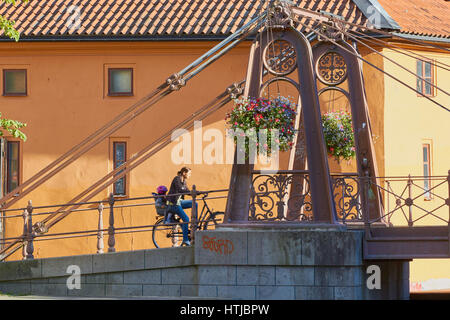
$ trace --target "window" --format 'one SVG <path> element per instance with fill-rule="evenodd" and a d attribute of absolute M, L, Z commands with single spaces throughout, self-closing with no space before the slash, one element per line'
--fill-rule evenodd
<path fill-rule="evenodd" d="M 118 168 L 126 162 L 126 158 L 127 142 L 122 142 L 114 141 L 113 144 L 113 165 L 114 169 Z M 127 192 L 126 193 L 127 181 L 127 175 L 121 178 L 114 183 L 113 190 L 113 194 L 116 196 L 125 196 Z M 123 170 L 119 171 L 120 174 Z"/>
<path fill-rule="evenodd" d="M 108 96 L 133 96 L 133 68 L 108 68 Z"/>
<path fill-rule="evenodd" d="M 433 86 L 431 84 L 435 85 L 434 80 L 434 70 L 432 62 L 430 61 L 417 60 L 417 91 L 425 95 L 430 96 L 434 96 L 435 91 Z"/>
<path fill-rule="evenodd" d="M 423 171 L 424 181 L 425 199 L 431 199 L 431 192 L 429 191 L 431 188 L 431 153 L 430 144 L 426 143 L 424 144 L 423 145 Z"/>
<path fill-rule="evenodd" d="M 7 141 L 6 150 L 6 193 L 13 191 L 19 184 L 19 174 L 20 170 L 19 169 L 20 161 L 19 157 L 20 153 L 20 141 Z"/>
<path fill-rule="evenodd" d="M 3 69 L 3 96 L 27 96 L 27 69 Z"/>

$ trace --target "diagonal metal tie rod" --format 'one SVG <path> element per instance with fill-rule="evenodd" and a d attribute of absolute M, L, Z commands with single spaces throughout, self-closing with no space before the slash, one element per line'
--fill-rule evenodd
<path fill-rule="evenodd" d="M 351 54 L 356 56 L 359 59 L 377 70 L 385 74 L 394 80 L 413 91 L 419 94 L 438 106 L 447 111 L 450 112 L 450 109 L 442 105 L 429 97 L 418 91 L 412 87 L 396 77 L 389 73 L 383 70 L 367 60 L 358 55 L 355 54 L 332 39 L 328 37 L 322 33 L 316 31 L 307 25 L 299 21 L 301 19 L 297 19 L 297 22 L 302 25 L 306 28 L 309 29 L 322 37 L 328 41 L 341 48 L 347 52 Z"/>
<path fill-rule="evenodd" d="M 165 82 L 152 92 L 141 99 L 126 110 L 117 116 L 77 145 L 6 195 L 0 199 L 0 205 L 2 209 L 6 209 L 15 203 L 49 179 L 96 145 L 106 137 L 120 128 L 164 97 L 169 94 L 180 89 L 189 80 L 234 47 L 248 36 L 252 32 L 258 29 L 264 23 L 266 16 L 265 12 L 250 21 L 230 36 L 221 42 L 181 71 L 173 75 Z"/>
<path fill-rule="evenodd" d="M 79 202 L 83 203 L 89 200 L 110 185 L 124 176 L 129 172 L 159 151 L 172 142 L 171 136 L 173 131 L 182 127 L 190 122 L 192 122 L 184 128 L 188 130 L 193 127 L 196 118 L 202 120 L 231 101 L 230 94 L 234 93 L 236 96 L 242 93 L 242 86 L 245 81 L 236 83 L 229 87 L 212 101 L 193 113 L 187 118 L 167 132 L 159 138 L 147 146 L 123 164 L 102 178 L 80 194 L 67 203 Z M 44 223 L 47 230 L 55 224 L 60 221 L 72 212 L 81 206 L 81 204 L 75 204 L 70 207 L 62 206 L 52 214 L 39 223 Z M 7 245 L 0 251 L 0 260 L 5 259 L 23 246 L 22 240 L 16 240 L 5 244 Z"/>
<path fill-rule="evenodd" d="M 351 33 L 356 37 L 360 39 L 371 43 L 377 45 L 387 48 L 393 51 L 409 57 L 415 59 L 425 62 L 429 62 L 434 66 L 441 69 L 446 71 L 450 71 L 450 65 L 440 61 L 431 61 L 425 56 L 402 47 L 393 43 L 379 39 L 376 37 L 354 30 L 348 30 L 347 32 Z"/>
<path fill-rule="evenodd" d="M 332 28 L 343 33 L 346 36 L 350 38 L 364 46 L 376 54 L 386 59 L 402 69 L 415 76 L 416 77 L 418 77 L 426 83 L 447 95 L 450 95 L 447 91 L 444 90 L 423 78 L 418 76 L 417 75 L 416 73 L 408 69 L 400 64 L 394 60 L 379 52 L 377 50 L 370 46 L 366 44 L 362 41 L 351 35 L 349 32 L 340 30 L 338 27 L 331 25 Z"/>
<path fill-rule="evenodd" d="M 359 24 L 350 22 L 343 19 L 344 18 L 339 18 L 335 15 L 332 16 L 317 12 L 307 9 L 291 6 L 291 10 L 296 16 L 304 18 L 310 18 L 315 20 L 321 22 L 331 21 L 344 23 L 351 26 L 362 29 L 370 31 L 382 35 L 386 35 L 393 38 L 398 38 L 408 42 L 415 43 L 420 45 L 424 45 L 431 46 L 444 51 L 450 51 L 450 49 L 430 42 L 422 41 L 416 39 L 412 39 L 402 35 L 397 32 L 389 32 Z"/>

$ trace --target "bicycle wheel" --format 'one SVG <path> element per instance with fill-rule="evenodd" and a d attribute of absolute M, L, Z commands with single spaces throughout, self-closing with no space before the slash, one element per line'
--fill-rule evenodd
<path fill-rule="evenodd" d="M 152 231 L 152 239 L 154 244 L 156 248 L 173 247 L 177 247 L 181 245 L 183 236 L 182 235 L 182 230 L 180 224 L 175 224 L 167 225 L 163 223 L 163 218 L 162 220 L 157 221 Z"/>
<path fill-rule="evenodd" d="M 224 212 L 223 212 L 215 211 L 217 212 L 212 212 L 208 217 L 207 221 L 205 221 L 203 228 L 203 230 L 213 230 L 215 229 L 217 225 L 222 223 L 224 218 Z"/>

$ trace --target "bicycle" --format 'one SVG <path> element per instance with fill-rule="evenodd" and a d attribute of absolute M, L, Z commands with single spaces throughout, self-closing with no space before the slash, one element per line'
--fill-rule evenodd
<path fill-rule="evenodd" d="M 157 221 L 156 222 L 152 229 L 152 239 L 156 248 L 162 248 L 166 242 L 167 244 L 166 238 L 171 240 L 172 247 L 178 247 L 181 245 L 183 237 L 181 225 L 183 223 L 178 216 L 174 217 L 175 222 L 171 223 L 164 223 L 165 216 L 158 215 Z M 206 201 L 208 194 L 201 192 L 203 195 L 200 200 L 203 201 L 203 206 L 201 211 L 198 215 L 198 230 L 210 230 L 215 229 L 216 226 L 223 221 L 224 212 L 211 210 Z M 189 227 L 189 236 L 191 231 Z"/>

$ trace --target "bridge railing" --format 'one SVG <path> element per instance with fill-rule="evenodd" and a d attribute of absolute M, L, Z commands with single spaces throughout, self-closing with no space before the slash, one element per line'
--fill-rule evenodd
<path fill-rule="evenodd" d="M 158 222 L 163 216 L 157 214 L 156 210 L 151 210 L 155 205 L 156 198 L 182 195 L 191 197 L 193 202 L 191 217 L 189 222 L 180 222 L 175 224 L 188 224 L 191 231 L 191 239 L 194 240 L 195 232 L 201 224 L 208 221 L 206 215 L 199 216 L 198 211 L 198 203 L 204 199 L 205 201 L 221 199 L 226 199 L 227 195 L 215 195 L 219 193 L 228 192 L 228 189 L 222 189 L 203 191 L 196 190 L 195 185 L 190 193 L 181 193 L 165 195 L 124 198 L 116 197 L 112 194 L 105 200 L 44 206 L 33 206 L 32 201 L 28 201 L 28 206 L 24 208 L 10 209 L 3 210 L 1 218 L 3 222 L 15 219 L 23 219 L 23 233 L 15 237 L 6 237 L 0 240 L 0 248 L 17 241 L 19 245 L 0 256 L 0 262 L 10 256 L 19 249 L 22 248 L 22 259 L 34 259 L 34 251 L 35 242 L 90 237 L 97 237 L 96 248 L 96 253 L 112 252 L 116 252 L 116 236 L 122 234 L 145 232 L 151 232 L 157 224 L 131 225 L 121 227 L 117 227 L 115 222 L 116 214 L 118 209 L 133 208 L 143 207 L 152 211 Z M 45 225 L 42 220 L 34 223 L 33 220 L 39 219 L 45 216 L 51 216 L 57 214 L 66 214 L 67 212 L 61 211 L 61 207 L 69 207 L 75 205 L 79 205 L 79 209 L 69 210 L 75 214 L 83 214 L 97 210 L 98 216 L 97 225 L 91 229 L 62 232 L 49 233 Z M 107 227 L 103 224 L 106 217 L 108 222 Z M 107 244 L 106 251 L 104 245 L 105 239 Z M 133 211 L 138 213 L 143 211 Z M 16 226 L 21 222 L 16 222 Z M 107 239 L 103 236 L 107 234 Z M 197 197 L 202 196 L 201 200 Z"/>
<path fill-rule="evenodd" d="M 332 182 L 332 190 L 336 208 L 337 221 L 345 224 L 349 223 L 373 226 L 381 224 L 388 226 L 395 226 L 450 225 L 450 172 L 447 176 L 415 176 L 391 177 L 376 177 L 376 179 L 359 176 L 355 173 L 341 173 L 331 174 Z M 309 176 L 307 171 L 297 170 L 279 171 L 275 174 L 258 170 L 253 170 L 252 191 L 249 216 L 249 221 L 286 221 L 309 222 L 313 220 L 313 208 L 311 202 L 309 186 Z M 382 203 L 381 215 L 376 218 L 363 211 L 364 194 L 366 199 L 375 199 L 373 192 L 379 192 Z"/>

